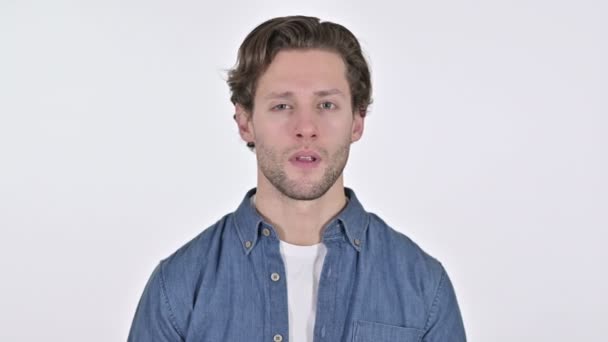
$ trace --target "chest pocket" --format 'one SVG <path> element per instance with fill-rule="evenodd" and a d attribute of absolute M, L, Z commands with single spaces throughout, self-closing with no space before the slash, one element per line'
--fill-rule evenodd
<path fill-rule="evenodd" d="M 417 342 L 421 341 L 423 331 L 415 328 L 409 328 L 366 321 L 359 320 L 354 322 L 353 342 Z"/>

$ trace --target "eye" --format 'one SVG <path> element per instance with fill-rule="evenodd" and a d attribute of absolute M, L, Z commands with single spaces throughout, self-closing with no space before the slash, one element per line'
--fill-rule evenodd
<path fill-rule="evenodd" d="M 335 108 L 337 107 L 334 103 L 330 102 L 323 102 L 319 105 L 320 109 L 327 110 L 337 109 Z"/>
<path fill-rule="evenodd" d="M 275 111 L 279 111 L 286 110 L 292 108 L 288 104 L 278 104 L 272 107 L 271 110 Z"/>

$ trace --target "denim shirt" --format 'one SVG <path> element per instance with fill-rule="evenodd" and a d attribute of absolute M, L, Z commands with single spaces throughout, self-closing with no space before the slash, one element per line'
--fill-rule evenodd
<path fill-rule="evenodd" d="M 133 342 L 180 341 L 277 342 L 288 341 L 288 301 L 285 271 L 276 230 L 260 216 L 249 200 L 257 189 L 251 189 L 236 211 L 225 216 L 167 258 L 161 261 L 149 279 L 137 308 L 128 339 Z M 390 227 L 374 214 L 366 212 L 351 189 L 344 188 L 349 201 L 343 210 L 323 228 L 322 239 L 327 251 L 319 281 L 314 341 L 383 342 L 427 342 L 466 341 L 462 319 L 452 285 L 442 265 L 423 251 L 407 237 Z"/>

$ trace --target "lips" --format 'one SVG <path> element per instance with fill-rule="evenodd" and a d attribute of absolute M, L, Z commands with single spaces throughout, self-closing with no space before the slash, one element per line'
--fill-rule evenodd
<path fill-rule="evenodd" d="M 321 158 L 319 154 L 313 151 L 308 150 L 303 150 L 296 153 L 291 156 L 290 161 L 305 162 L 317 162 L 321 160 Z"/>
<path fill-rule="evenodd" d="M 298 168 L 303 169 L 308 169 L 315 168 L 321 163 L 321 158 L 319 154 L 311 150 L 301 150 L 292 155 L 290 159 L 289 158 L 290 163 Z"/>

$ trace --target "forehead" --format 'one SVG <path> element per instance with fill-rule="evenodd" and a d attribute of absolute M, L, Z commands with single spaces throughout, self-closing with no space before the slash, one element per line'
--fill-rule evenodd
<path fill-rule="evenodd" d="M 263 73 L 258 81 L 256 96 L 264 96 L 272 92 L 286 92 L 284 91 L 312 93 L 324 89 L 337 89 L 345 94 L 349 94 L 349 88 L 346 76 L 346 67 L 341 57 L 337 53 L 324 50 L 314 49 L 308 50 L 286 50 L 278 52 L 265 72 Z"/>

